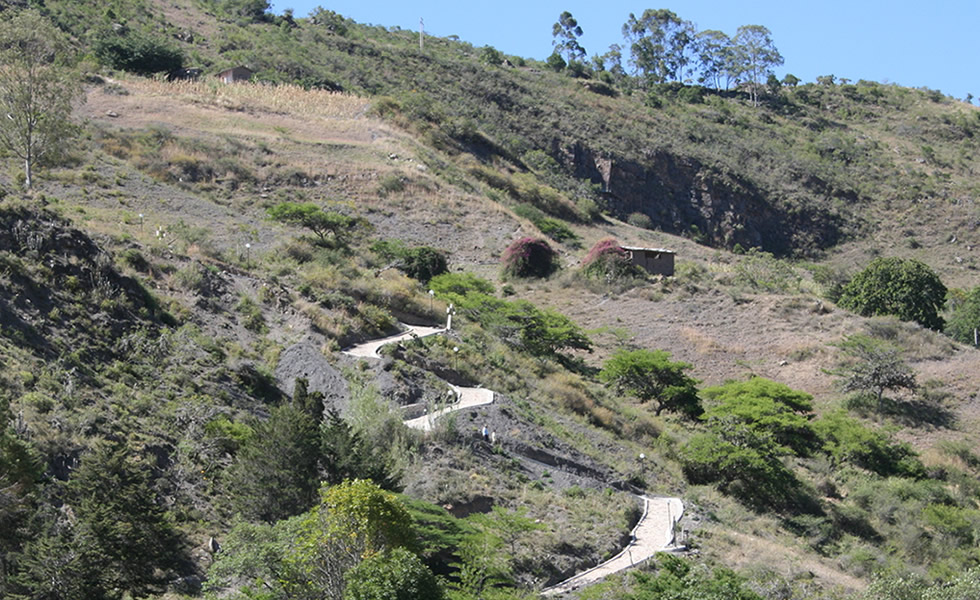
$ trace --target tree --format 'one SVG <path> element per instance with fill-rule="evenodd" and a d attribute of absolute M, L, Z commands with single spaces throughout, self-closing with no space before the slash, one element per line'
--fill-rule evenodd
<path fill-rule="evenodd" d="M 316 422 L 313 417 L 294 407 L 289 405 L 273 408 L 269 418 L 256 424 L 254 433 L 241 447 L 234 463 L 228 472 L 228 487 L 235 506 L 246 517 L 272 522 L 303 512 L 312 506 L 316 498 L 317 480 L 317 459 L 319 451 L 319 441 Z"/>
<path fill-rule="evenodd" d="M 72 526 L 54 526 L 28 545 L 24 554 L 28 559 L 23 566 L 23 581 L 31 588 L 47 597 L 102 599 L 106 598 L 139 597 L 162 592 L 167 581 L 172 579 L 172 571 L 184 558 L 179 535 L 170 517 L 157 501 L 149 476 L 151 467 L 135 456 L 123 443 L 102 442 L 82 457 L 81 463 L 68 482 L 67 499 L 75 520 Z"/>
<path fill-rule="evenodd" d="M 583 36 L 583 30 L 578 24 L 576 20 L 570 12 L 564 10 L 559 17 L 559 21 L 553 24 L 553 37 L 555 38 L 552 43 L 557 53 L 565 53 L 568 62 L 583 59 L 586 55 L 586 51 L 578 42 L 578 37 Z"/>
<path fill-rule="evenodd" d="M 4 540 L 4 544 L 0 547 L 0 596 L 7 597 L 7 574 L 10 572 L 14 553 L 19 550 L 25 534 L 22 529 L 27 517 L 31 496 L 35 483 L 39 481 L 41 474 L 41 463 L 34 450 L 28 442 L 21 439 L 9 425 L 10 417 L 7 398 L 0 396 L 0 539 Z M 7 382 L 0 379 L 0 388 L 6 387 Z"/>
<path fill-rule="evenodd" d="M 369 557 L 348 571 L 345 575 L 347 585 L 343 596 L 344 600 L 440 600 L 445 596 L 436 578 L 417 555 L 403 548 L 397 547 Z"/>
<path fill-rule="evenodd" d="M 659 415 L 665 410 L 681 413 L 689 417 L 697 417 L 702 411 L 696 388 L 698 382 L 684 373 L 693 366 L 687 363 L 670 361 L 670 354 L 662 350 L 653 351 L 641 349 L 632 351 L 626 350 L 619 350 L 605 363 L 598 377 L 604 382 L 611 384 L 619 391 L 634 395 L 642 402 L 657 400 L 655 414 Z"/>
<path fill-rule="evenodd" d="M 702 394 L 716 402 L 702 415 L 707 431 L 694 436 L 680 450 L 685 475 L 694 484 L 717 483 L 722 491 L 758 508 L 800 505 L 806 503 L 799 481 L 780 459 L 785 456 L 806 455 L 816 446 L 817 438 L 809 422 L 810 396 L 768 379 L 756 377 L 744 382 L 732 382 L 704 390 Z"/>
<path fill-rule="evenodd" d="M 695 41 L 697 59 L 700 70 L 699 82 L 719 90 L 727 90 L 738 79 L 739 73 L 736 67 L 734 46 L 729 36 L 723 32 L 715 30 L 707 30 L 697 34 Z"/>
<path fill-rule="evenodd" d="M 299 522 L 297 535 L 284 558 L 284 565 L 289 574 L 287 578 L 287 590 L 291 597 L 316 597 L 343 598 L 346 585 L 345 574 L 365 560 L 399 546 L 414 552 L 417 538 L 410 514 L 396 496 L 365 480 L 354 480 L 330 487 L 324 486 L 321 491 L 321 502 Z"/>
<path fill-rule="evenodd" d="M 759 25 L 745 25 L 739 27 L 733 41 L 737 63 L 750 85 L 750 92 L 753 104 L 758 105 L 758 93 L 774 67 L 781 65 L 785 62 L 773 43 L 770 32 L 766 27 Z"/>
<path fill-rule="evenodd" d="M 929 329 L 942 330 L 945 323 L 939 313 L 944 306 L 947 290 L 938 276 L 926 265 L 916 260 L 892 257 L 875 259 L 863 270 L 854 276 L 842 291 L 839 303 L 841 307 L 854 311 L 864 316 L 893 315 L 903 320 L 916 322 Z"/>
<path fill-rule="evenodd" d="M 701 418 L 710 424 L 729 426 L 734 423 L 742 424 L 758 435 L 769 438 L 780 447 L 780 453 L 791 453 L 800 456 L 807 456 L 817 446 L 817 438 L 810 424 L 813 397 L 804 392 L 794 390 L 784 384 L 760 377 L 753 377 L 746 381 L 733 381 L 703 390 L 704 397 L 712 401 L 712 405 Z"/>
<path fill-rule="evenodd" d="M 33 186 L 33 169 L 43 160 L 51 158 L 66 147 L 65 142 L 75 134 L 76 130 L 70 120 L 73 103 L 82 97 L 83 92 L 75 72 L 68 65 L 69 52 L 66 37 L 34 11 L 23 11 L 0 22 L 0 148 L 23 161 L 25 172 L 25 187 L 29 189 Z"/>
<path fill-rule="evenodd" d="M 980 286 L 976 286 L 971 292 L 954 304 L 950 316 L 946 323 L 945 332 L 955 340 L 972 345 L 975 341 L 975 331 L 980 329 Z"/>
<path fill-rule="evenodd" d="M 362 436 L 355 432 L 350 424 L 342 418 L 336 410 L 331 409 L 321 425 L 321 469 L 326 483 L 337 484 L 350 479 L 369 479 L 384 489 L 395 490 L 399 483 L 399 476 L 383 456 L 363 440 Z"/>
<path fill-rule="evenodd" d="M 642 72 L 650 83 L 662 83 L 673 80 L 680 80 L 689 61 L 687 53 L 695 35 L 693 26 L 690 22 L 681 20 L 675 13 L 666 9 L 646 9 L 638 19 L 632 12 L 623 27 L 623 35 L 630 44 L 631 61 L 637 71 Z"/>
<path fill-rule="evenodd" d="M 838 370 L 837 374 L 842 377 L 840 384 L 842 390 L 846 392 L 857 391 L 875 395 L 878 411 L 881 412 L 884 392 L 888 390 L 898 390 L 903 389 L 914 391 L 917 387 L 915 374 L 902 358 L 900 350 L 892 344 L 863 335 L 857 334 L 848 337 L 839 347 L 854 360 L 851 364 Z"/>
<path fill-rule="evenodd" d="M 326 211 L 313 203 L 305 203 L 283 202 L 266 210 L 270 217 L 276 221 L 305 228 L 316 234 L 320 245 L 329 246 L 331 235 L 335 245 L 343 245 L 350 229 L 355 226 L 356 220 L 352 217 L 338 213 Z"/>

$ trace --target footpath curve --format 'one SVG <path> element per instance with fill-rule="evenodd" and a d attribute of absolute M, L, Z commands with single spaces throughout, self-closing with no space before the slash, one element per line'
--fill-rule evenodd
<path fill-rule="evenodd" d="M 674 527 L 683 515 L 684 507 L 680 498 L 641 496 L 637 495 L 644 507 L 641 517 L 631 532 L 631 540 L 623 550 L 612 558 L 542 591 L 543 596 L 554 596 L 568 593 L 595 582 L 609 575 L 642 563 L 659 552 L 674 549 Z M 440 417 L 450 412 L 493 403 L 495 393 L 491 390 L 450 385 L 456 396 L 456 401 L 429 414 L 404 421 L 407 426 L 425 431 L 431 430 L 435 421 Z M 381 359 L 378 350 L 384 345 L 410 339 L 425 337 L 445 332 L 448 329 L 402 325 L 407 329 L 400 334 L 359 344 L 343 350 L 344 354 L 355 357 Z"/>

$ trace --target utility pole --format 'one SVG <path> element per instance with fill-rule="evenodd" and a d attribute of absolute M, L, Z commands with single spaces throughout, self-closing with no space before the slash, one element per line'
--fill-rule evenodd
<path fill-rule="evenodd" d="M 420 16 L 420 21 L 419 42 L 420 52 L 424 50 L 424 21 Z"/>

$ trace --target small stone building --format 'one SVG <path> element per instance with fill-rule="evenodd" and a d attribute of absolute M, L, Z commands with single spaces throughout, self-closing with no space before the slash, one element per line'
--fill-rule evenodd
<path fill-rule="evenodd" d="M 243 81 L 249 81 L 252 77 L 254 73 L 251 69 L 243 66 L 237 66 L 220 72 L 216 76 L 225 83 L 231 83 Z"/>
<path fill-rule="evenodd" d="M 656 275 L 673 276 L 674 272 L 675 251 L 659 248 L 630 247 L 622 246 L 622 249 L 628 253 L 632 264 L 641 267 L 650 273 Z"/>

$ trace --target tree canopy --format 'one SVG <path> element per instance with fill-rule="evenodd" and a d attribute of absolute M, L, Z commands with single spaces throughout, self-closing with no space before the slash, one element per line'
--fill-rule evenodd
<path fill-rule="evenodd" d="M 554 38 L 553 43 L 556 52 L 565 54 L 568 62 L 575 60 L 580 60 L 585 57 L 586 53 L 585 49 L 579 44 L 578 38 L 583 35 L 583 30 L 571 13 L 567 11 L 561 13 L 558 21 L 553 26 L 552 33 Z"/>
<path fill-rule="evenodd" d="M 334 244 L 341 245 L 345 243 L 349 230 L 358 222 L 353 217 L 325 210 L 310 202 L 305 203 L 283 202 L 266 210 L 271 219 L 288 224 L 303 227 L 314 233 L 321 245 L 330 245 L 332 239 Z"/>
<path fill-rule="evenodd" d="M 599 375 L 600 380 L 613 385 L 617 390 L 634 395 L 643 402 L 657 401 L 655 412 L 658 416 L 664 410 L 681 413 L 694 418 L 702 413 L 696 387 L 698 382 L 684 373 L 693 366 L 687 363 L 670 361 L 670 354 L 662 350 L 618 350 L 604 365 Z"/>
<path fill-rule="evenodd" d="M 843 307 L 865 316 L 884 315 L 893 315 L 903 320 L 916 322 L 929 329 L 942 330 L 945 323 L 940 314 L 946 299 L 947 289 L 936 273 L 923 263 L 914 259 L 890 258 L 876 258 L 863 270 L 857 274 L 843 288 L 839 303 Z"/>

